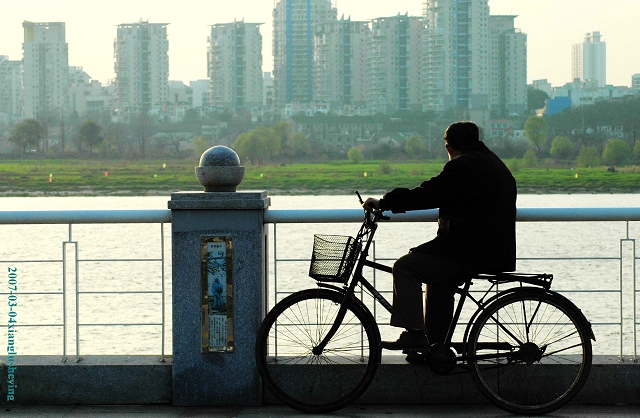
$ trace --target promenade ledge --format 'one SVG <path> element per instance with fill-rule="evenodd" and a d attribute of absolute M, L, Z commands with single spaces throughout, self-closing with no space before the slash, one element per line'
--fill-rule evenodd
<path fill-rule="evenodd" d="M 30 345 L 27 355 L 20 351 L 21 333 L 15 336 L 18 351 L 10 363 L 7 355 L 0 357 L 0 402 L 9 409 L 11 405 L 191 405 L 186 398 L 197 395 L 197 390 L 176 393 L 185 375 L 176 375 L 176 368 L 196 374 L 199 366 L 175 351 L 185 350 L 204 361 L 206 367 L 224 371 L 233 356 L 242 355 L 246 364 L 251 365 L 253 349 L 249 341 L 237 336 L 233 354 L 201 353 L 200 334 L 193 336 L 192 329 L 200 330 L 199 316 L 201 307 L 198 300 L 190 302 L 196 309 L 193 318 L 176 317 L 177 307 L 184 299 L 176 300 L 176 255 L 186 260 L 185 253 L 198 246 L 175 244 L 184 237 L 221 235 L 234 237 L 234 251 L 257 250 L 241 240 L 252 238 L 239 224 L 237 234 L 227 219 L 239 211 L 245 220 L 247 210 L 260 211 L 264 234 L 257 237 L 265 242 L 264 259 L 260 267 L 263 275 L 265 294 L 260 297 L 260 314 L 264 315 L 278 297 L 287 292 L 283 267 L 289 263 L 306 264 L 307 260 L 291 260 L 278 254 L 279 225 L 318 223 L 359 223 L 363 219 L 360 209 L 277 210 L 268 208 L 268 199 L 265 194 L 252 196 L 255 202 L 262 198 L 266 205 L 254 204 L 241 208 L 225 205 L 207 205 L 200 209 L 177 199 L 172 210 L 73 210 L 51 211 L 0 211 L 0 228 L 33 226 L 33 236 L 38 236 L 38 225 L 66 225 L 69 235 L 59 244 L 63 253 L 72 246 L 77 254 L 53 259 L 38 259 L 36 254 L 22 260 L 11 257 L 0 262 L 5 269 L 11 263 L 42 265 L 48 263 L 60 267 L 62 278 L 45 278 L 61 281 L 60 291 L 50 292 L 63 303 L 56 302 L 52 315 L 62 318 L 57 323 L 20 325 L 38 328 L 44 333 L 51 328 L 59 330 L 62 337 L 55 349 L 40 353 Z M 530 208 L 518 210 L 517 222 L 622 222 L 624 231 L 619 238 L 621 252 L 615 256 L 598 254 L 591 257 L 597 263 L 612 263 L 615 288 L 593 289 L 562 289 L 589 298 L 612 294 L 617 304 L 610 317 L 592 319 L 598 338 L 600 328 L 611 331 L 614 348 L 604 352 L 594 352 L 593 366 L 587 383 L 572 403 L 584 405 L 640 404 L 640 365 L 637 360 L 640 286 L 637 279 L 638 257 L 635 232 L 640 221 L 640 207 L 634 208 Z M 162 299 L 157 308 L 158 321 L 96 324 L 84 319 L 78 300 L 88 293 L 81 286 L 88 278 L 84 277 L 84 265 L 105 263 L 106 268 L 125 261 L 143 263 L 146 270 L 151 262 L 161 283 L 159 289 L 103 292 L 105 298 L 118 298 L 124 293 L 148 298 L 151 293 Z M 385 352 L 373 383 L 357 403 L 373 405 L 392 404 L 487 404 L 466 372 L 437 377 L 427 367 L 407 364 L 402 356 Z M 148 224 L 158 227 L 159 235 L 148 238 L 157 243 L 159 255 L 143 258 L 94 260 L 78 257 L 76 232 L 80 225 L 97 225 Z M 125 354 L 113 354 L 89 347 L 81 330 L 100 325 L 105 333 L 115 327 L 133 327 L 143 334 L 153 327 L 159 343 L 148 353 L 133 344 Z M 246 407 L 277 404 L 276 400 L 260 385 L 258 401 L 230 398 L 226 405 Z M 436 222 L 438 211 L 417 211 L 412 213 L 393 216 L 391 222 Z M 183 223 L 181 232 L 175 228 L 176 212 L 194 210 L 204 210 L 202 217 L 181 213 Z M 199 230 L 188 222 L 208 222 L 210 210 L 220 222 Z M 8 401 L 8 374 L 15 375 L 14 401 Z M 216 385 L 232 385 L 236 377 L 234 367 L 227 380 L 217 375 Z M 251 331 L 259 322 L 259 318 L 244 322 L 237 316 L 235 321 Z M 585 261 L 585 256 L 561 256 L 553 261 Z M 176 334 L 175 328 L 186 324 L 195 328 Z M 101 234 L 100 239 L 122 239 L 117 231 L 113 237 Z M 165 234 L 174 234 L 171 245 L 165 244 Z M 174 308 L 170 313 L 163 305 L 172 303 Z M 214 399 L 209 404 L 221 405 L 225 402 Z M 197 261 L 192 271 L 199 271 L 201 265 Z M 8 293 L 4 290 L 0 297 L 6 300 Z M 173 330 L 172 342 L 166 335 Z M 106 334 L 101 338 L 108 339 L 114 334 Z M 166 290 L 174 286 L 171 294 Z"/>

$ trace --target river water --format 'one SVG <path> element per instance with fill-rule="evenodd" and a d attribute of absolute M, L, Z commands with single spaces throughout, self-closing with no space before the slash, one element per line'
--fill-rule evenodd
<path fill-rule="evenodd" d="M 162 340 L 161 327 L 156 325 L 132 326 L 103 326 L 110 323 L 155 324 L 162 322 L 161 267 L 160 226 L 143 224 L 74 225 L 70 231 L 68 225 L 1 225 L 4 240 L 0 247 L 0 265 L 5 270 L 17 267 L 18 306 L 14 307 L 20 328 L 14 340 L 21 354 L 61 355 L 63 350 L 62 318 L 65 309 L 68 324 L 66 352 L 69 356 L 75 354 L 75 251 L 77 247 L 79 278 L 80 354 L 159 354 Z M 595 354 L 620 354 L 620 319 L 622 314 L 625 356 L 633 352 L 633 257 L 630 241 L 622 241 L 623 263 L 621 276 L 620 260 L 621 239 L 640 237 L 640 222 L 522 222 L 517 225 L 518 243 L 518 271 L 554 273 L 554 289 L 561 290 L 582 309 L 595 326 L 598 340 L 594 346 Z M 167 209 L 168 196 L 140 197 L 21 197 L 0 199 L 0 210 Z M 281 260 L 310 257 L 313 233 L 354 235 L 358 224 L 281 224 L 276 227 L 270 226 L 270 251 Z M 432 237 L 436 230 L 436 223 L 382 223 L 376 236 L 376 257 L 389 263 L 412 247 Z M 631 194 L 554 194 L 550 195 L 519 195 L 517 207 L 635 207 L 640 205 L 640 196 Z M 313 281 L 307 276 L 308 262 L 271 261 L 270 266 L 270 299 L 282 298 L 274 293 L 274 270 L 278 275 L 278 291 L 286 293 L 313 286 Z M 355 196 L 271 196 L 271 209 L 358 208 Z M 168 324 L 165 337 L 165 353 L 171 353 L 171 270 L 170 225 L 164 228 L 165 244 L 165 318 Z M 69 295 L 64 307 L 62 295 L 62 254 L 71 261 L 66 270 L 66 289 Z M 380 289 L 390 292 L 391 280 L 381 275 L 376 279 Z M 385 312 L 376 314 L 380 324 L 388 322 Z M 2 318 L 9 318 L 7 307 L 0 311 Z M 277 244 L 272 243 L 274 228 L 277 234 Z M 6 289 L 0 296 L 8 300 L 9 296 Z M 383 326 L 383 336 L 392 331 Z M 0 336 L 6 342 L 6 328 Z"/>

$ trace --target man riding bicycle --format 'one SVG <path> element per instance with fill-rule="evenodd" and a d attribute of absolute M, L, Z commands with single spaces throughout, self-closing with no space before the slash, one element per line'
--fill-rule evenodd
<path fill-rule="evenodd" d="M 443 343 L 453 317 L 454 293 L 436 284 L 459 286 L 471 271 L 498 272 L 515 270 L 515 251 L 516 183 L 508 168 L 479 138 L 479 129 L 474 122 L 464 121 L 451 124 L 445 131 L 444 140 L 449 159 L 440 173 L 414 189 L 396 188 L 379 199 L 369 198 L 363 203 L 363 208 L 387 210 L 397 213 L 413 210 L 439 208 L 438 231 L 435 238 L 412 249 L 393 264 L 393 307 L 390 324 L 405 329 L 396 341 L 381 341 L 380 346 L 386 349 L 428 352 L 430 344 Z M 424 309 L 421 296 L 423 282 L 427 284 Z"/>

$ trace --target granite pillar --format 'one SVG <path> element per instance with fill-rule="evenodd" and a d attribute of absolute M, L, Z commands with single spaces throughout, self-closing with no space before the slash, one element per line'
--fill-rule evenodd
<path fill-rule="evenodd" d="M 172 211 L 172 238 L 173 254 L 172 258 L 173 296 L 173 404 L 177 406 L 254 406 L 262 403 L 262 388 L 258 372 L 255 365 L 255 339 L 262 317 L 266 283 L 266 229 L 263 221 L 265 209 L 269 206 L 270 200 L 264 191 L 250 192 L 182 192 L 172 194 L 169 207 Z M 203 321 L 201 248 L 203 237 L 226 237 L 232 240 L 232 291 L 230 309 L 233 316 L 233 349 L 228 352 L 207 352 L 202 350 L 202 327 Z"/>

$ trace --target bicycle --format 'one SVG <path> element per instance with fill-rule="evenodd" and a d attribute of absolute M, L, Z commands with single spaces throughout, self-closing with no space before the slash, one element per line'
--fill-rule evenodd
<path fill-rule="evenodd" d="M 579 308 L 566 298 L 550 289 L 553 278 L 551 274 L 496 273 L 472 272 L 462 286 L 450 288 L 460 297 L 445 342 L 426 353 L 408 353 L 408 359 L 423 361 L 438 375 L 448 375 L 458 367 L 469 372 L 475 385 L 488 400 L 503 410 L 516 414 L 545 414 L 556 410 L 566 404 L 581 390 L 589 374 L 592 361 L 592 340 L 596 341 L 591 325 Z M 325 413 L 340 409 L 355 401 L 369 386 L 381 361 L 380 332 L 374 316 L 357 294 L 362 291 L 370 295 L 390 313 L 391 305 L 362 274 L 363 267 L 368 267 L 391 273 L 393 268 L 367 259 L 379 221 L 390 219 L 379 211 L 365 211 L 364 221 L 355 237 L 315 235 L 310 274 L 317 282 L 317 287 L 293 293 L 277 303 L 265 317 L 257 334 L 256 353 L 257 368 L 265 385 L 279 401 L 299 411 L 310 413 Z M 451 342 L 464 305 L 470 299 L 476 307 L 464 329 L 462 341 Z M 474 281 L 488 280 L 488 289 L 477 299 L 469 290 Z M 498 291 L 498 285 L 514 285 Z"/>

